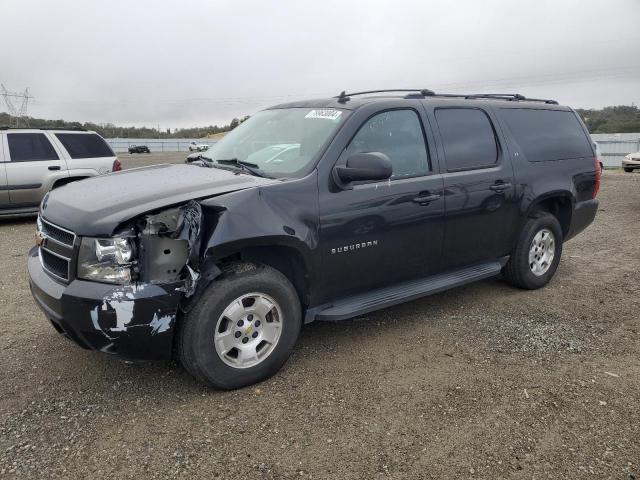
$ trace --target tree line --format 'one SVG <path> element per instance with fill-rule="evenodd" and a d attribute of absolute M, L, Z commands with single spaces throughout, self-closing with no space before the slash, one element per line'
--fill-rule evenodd
<path fill-rule="evenodd" d="M 100 124 L 89 122 L 80 122 L 66 121 L 61 119 L 52 120 L 30 117 L 23 119 L 18 119 L 4 112 L 0 112 L 0 126 L 13 126 L 17 124 L 22 128 L 53 128 L 66 129 L 81 128 L 94 131 L 106 138 L 203 138 L 213 134 L 228 132 L 250 117 L 233 118 L 229 124 L 220 126 L 214 125 L 188 128 L 159 130 L 151 127 L 123 127 L 114 125 L 110 123 Z"/>
<path fill-rule="evenodd" d="M 220 126 L 216 125 L 177 129 L 170 131 L 169 129 L 160 131 L 156 128 L 142 127 L 120 127 L 109 123 L 105 124 L 71 122 L 63 120 L 50 120 L 27 117 L 27 125 L 32 128 L 82 128 L 95 131 L 106 138 L 203 138 L 209 135 L 229 131 L 250 117 L 246 116 L 240 119 L 235 118 L 227 125 Z M 600 109 L 576 109 L 591 133 L 640 133 L 640 110 L 636 105 L 622 106 L 611 106 Z M 16 124 L 16 118 L 0 111 L 0 126 L 12 126 Z M 25 126 L 25 121 L 21 120 L 20 126 Z"/>
<path fill-rule="evenodd" d="M 591 109 L 577 109 L 576 111 L 581 117 L 585 123 L 590 133 L 640 133 L 640 109 L 634 105 L 629 106 L 610 106 L 599 110 Z"/>

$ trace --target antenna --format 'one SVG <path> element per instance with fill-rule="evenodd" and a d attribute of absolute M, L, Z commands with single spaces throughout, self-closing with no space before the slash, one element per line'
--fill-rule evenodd
<path fill-rule="evenodd" d="M 0 84 L 0 94 L 3 98 L 9 114 L 15 118 L 15 126 L 19 127 L 21 122 L 24 123 L 24 126 L 28 126 L 27 113 L 29 99 L 33 99 L 29 92 L 28 88 L 25 89 L 23 93 L 12 92 L 7 90 L 3 84 Z M 13 102 L 21 98 L 21 102 L 19 107 Z"/>

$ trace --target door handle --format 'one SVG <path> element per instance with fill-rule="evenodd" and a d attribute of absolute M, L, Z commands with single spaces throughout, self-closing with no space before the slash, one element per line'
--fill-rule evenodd
<path fill-rule="evenodd" d="M 62 169 L 61 168 L 60 166 L 49 166 L 48 169 L 49 170 L 53 171 L 58 170 Z"/>
<path fill-rule="evenodd" d="M 412 201 L 414 203 L 420 204 L 422 205 L 427 204 L 436 200 L 440 198 L 442 196 L 439 194 L 426 194 L 428 195 L 424 195 L 413 198 Z"/>
<path fill-rule="evenodd" d="M 493 191 L 494 191 L 498 193 L 501 193 L 512 186 L 510 183 L 496 183 L 488 187 Z"/>

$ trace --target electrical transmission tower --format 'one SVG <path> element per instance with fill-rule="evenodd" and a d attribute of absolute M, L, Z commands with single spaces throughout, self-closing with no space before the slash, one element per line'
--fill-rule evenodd
<path fill-rule="evenodd" d="M 9 114 L 15 118 L 15 126 L 19 127 L 21 122 L 24 123 L 24 126 L 28 126 L 27 113 L 29 99 L 34 98 L 29 94 L 29 90 L 27 87 L 23 93 L 11 92 L 7 90 L 3 84 L 0 84 L 0 94 L 3 98 Z M 18 102 L 20 102 L 20 106 L 18 107 Z"/>

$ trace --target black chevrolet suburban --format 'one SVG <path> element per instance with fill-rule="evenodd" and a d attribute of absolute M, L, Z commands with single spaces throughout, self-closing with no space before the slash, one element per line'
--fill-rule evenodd
<path fill-rule="evenodd" d="M 318 320 L 341 320 L 500 274 L 516 287 L 533 290 L 548 284 L 558 267 L 564 242 L 588 227 L 596 215 L 600 172 L 590 135 L 574 111 L 551 100 L 529 99 L 517 94 L 440 95 L 426 89 L 343 93 L 333 98 L 288 103 L 261 111 L 229 133 L 196 163 L 138 168 L 66 185 L 43 198 L 37 224 L 36 245 L 28 254 L 31 294 L 55 329 L 82 347 L 134 359 L 178 359 L 189 373 L 210 386 L 226 389 L 249 385 L 276 373 L 291 354 L 302 324 Z"/>

